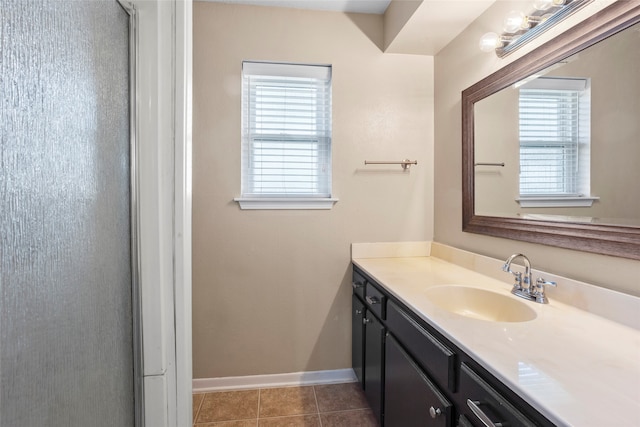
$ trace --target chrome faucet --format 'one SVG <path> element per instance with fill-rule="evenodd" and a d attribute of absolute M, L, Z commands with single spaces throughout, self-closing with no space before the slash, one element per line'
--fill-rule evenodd
<path fill-rule="evenodd" d="M 520 291 L 524 291 L 530 294 L 531 290 L 532 277 L 531 272 L 531 264 L 528 258 L 523 254 L 513 254 L 506 260 L 504 266 L 503 264 L 502 270 L 515 276 L 514 290 L 512 292 L 516 290 Z M 513 272 L 510 268 L 512 263 L 515 259 L 520 257 L 523 259 L 525 267 L 524 275 L 520 272 Z"/>
<path fill-rule="evenodd" d="M 511 292 L 515 295 L 530 300 L 545 304 L 549 302 L 545 294 L 545 286 L 557 286 L 556 282 L 548 281 L 542 278 L 538 278 L 534 285 L 532 277 L 531 264 L 528 258 L 523 254 L 518 253 L 510 256 L 505 262 L 502 268 L 502 270 L 515 276 L 515 281 Z M 520 272 L 515 272 L 511 270 L 511 265 L 514 260 L 521 257 L 523 260 L 525 268 L 524 273 Z"/>

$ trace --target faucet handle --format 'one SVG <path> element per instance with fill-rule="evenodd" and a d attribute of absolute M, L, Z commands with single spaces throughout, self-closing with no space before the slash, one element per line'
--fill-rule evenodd
<path fill-rule="evenodd" d="M 541 277 L 537 279 L 536 283 L 536 287 L 537 287 L 540 289 L 544 289 L 544 286 L 550 286 L 557 287 L 557 282 L 552 281 L 548 281 L 545 279 Z"/>
<path fill-rule="evenodd" d="M 549 286 L 557 287 L 557 283 L 553 281 L 547 281 L 546 279 L 539 277 L 536 282 L 536 290 L 534 296 L 537 302 L 545 304 L 548 303 L 548 299 L 545 294 L 544 287 Z"/>

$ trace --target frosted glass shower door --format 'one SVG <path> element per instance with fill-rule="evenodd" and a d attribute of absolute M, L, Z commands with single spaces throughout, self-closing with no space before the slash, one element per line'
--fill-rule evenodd
<path fill-rule="evenodd" d="M 0 152 L 0 427 L 37 426 L 60 427 L 91 426 L 127 427 L 134 425 L 134 406 L 130 160 L 129 117 L 129 16 L 116 1 L 0 0 L 0 85 L 1 95 L 0 114 L 1 147 Z"/>

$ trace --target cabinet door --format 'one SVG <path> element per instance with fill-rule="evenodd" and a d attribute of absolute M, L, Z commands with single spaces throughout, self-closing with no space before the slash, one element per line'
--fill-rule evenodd
<path fill-rule="evenodd" d="M 387 336 L 385 347 L 385 404 L 384 408 L 385 420 L 385 427 L 451 427 L 452 413 L 452 405 L 409 356 L 392 336 Z"/>
<path fill-rule="evenodd" d="M 352 296 L 352 367 L 356 376 L 362 387 L 364 387 L 364 379 L 363 375 L 364 361 L 364 325 L 363 321 L 364 317 L 364 305 L 354 293 Z"/>
<path fill-rule="evenodd" d="M 383 348 L 385 331 L 383 326 L 371 312 L 367 310 L 364 322 L 365 326 L 364 385 L 365 395 L 370 406 L 379 423 L 382 425 L 382 402 L 383 380 L 383 367 L 384 357 Z"/>

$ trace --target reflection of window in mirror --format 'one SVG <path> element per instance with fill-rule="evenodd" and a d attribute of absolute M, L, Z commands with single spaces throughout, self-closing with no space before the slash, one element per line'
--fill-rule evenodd
<path fill-rule="evenodd" d="M 590 90 L 589 78 L 540 77 L 521 86 L 519 90 L 520 179 L 519 184 L 521 206 L 528 199 L 528 206 L 533 208 L 532 199 L 543 202 L 537 206 L 549 206 L 547 201 L 540 200 L 551 198 L 556 206 L 563 200 L 590 197 Z"/>

